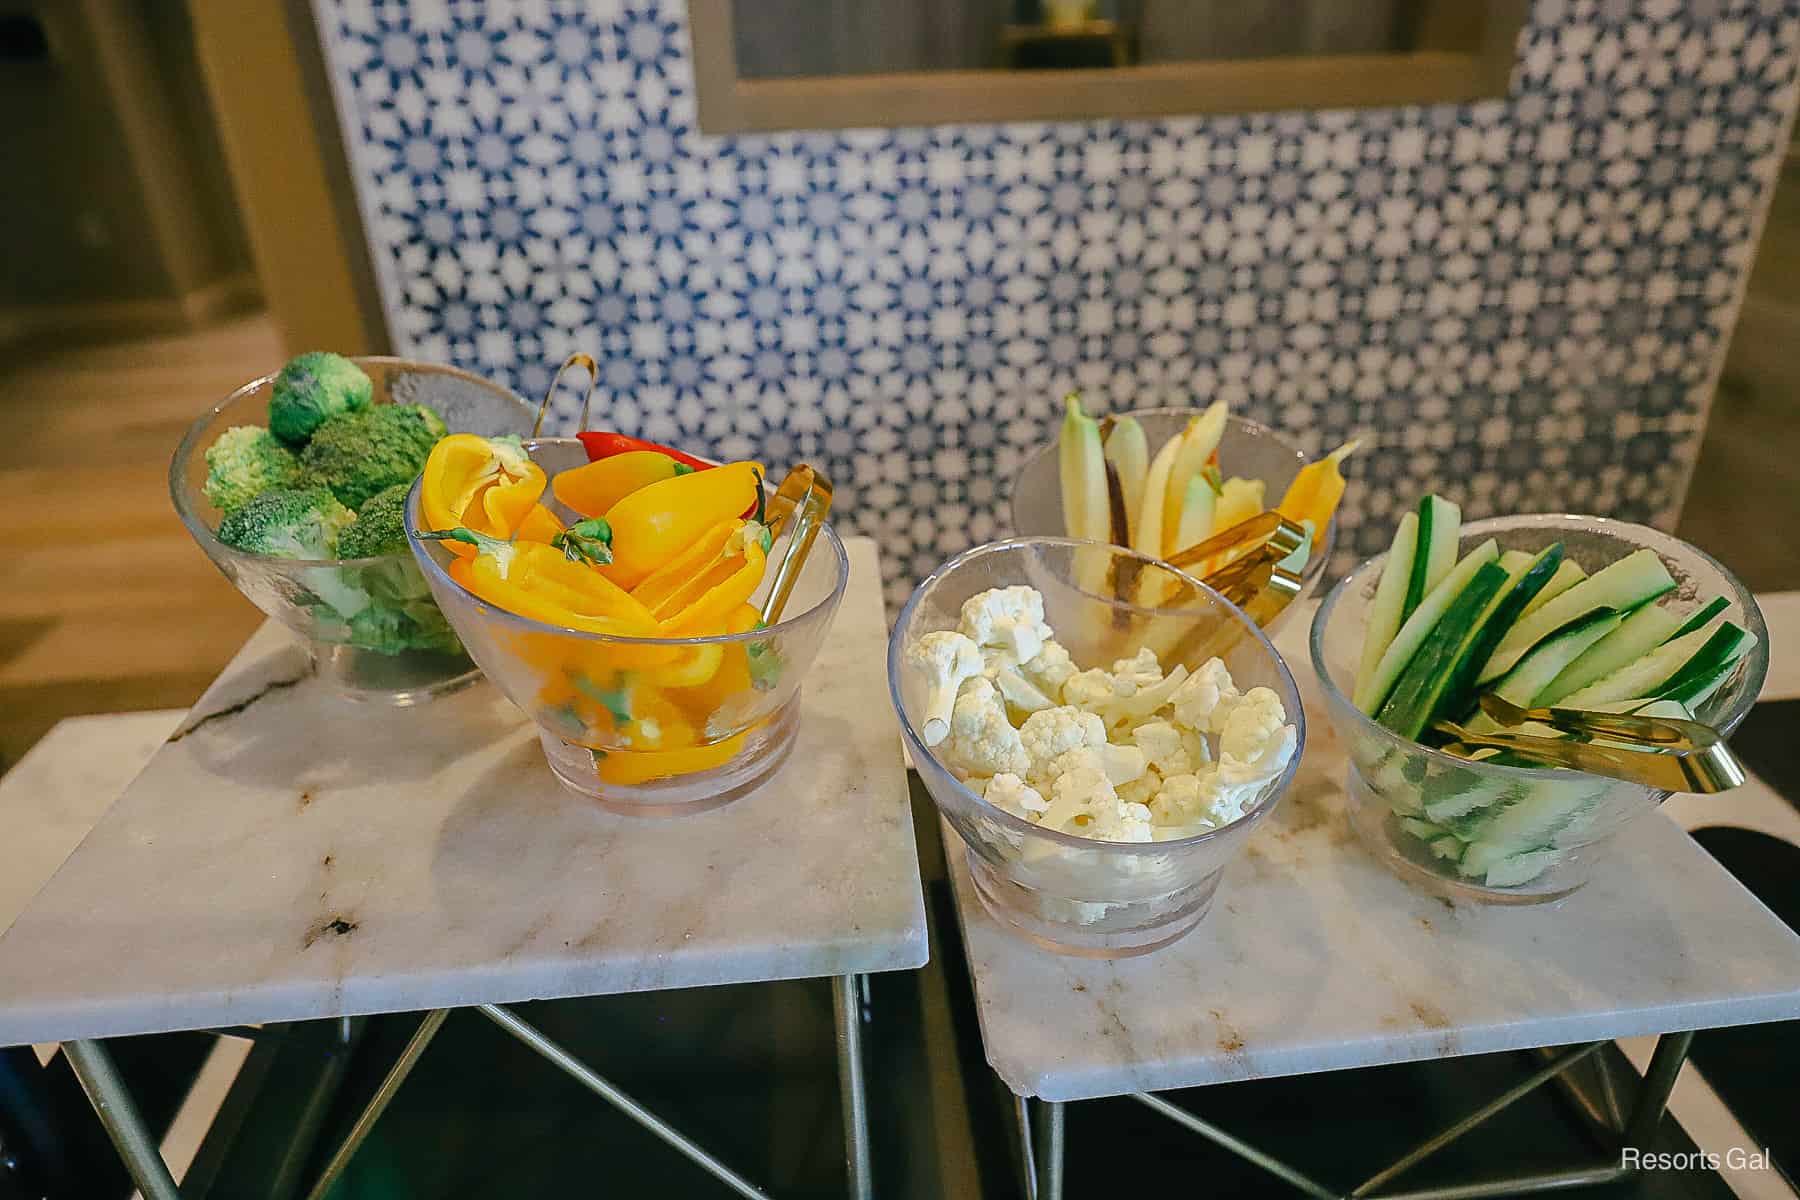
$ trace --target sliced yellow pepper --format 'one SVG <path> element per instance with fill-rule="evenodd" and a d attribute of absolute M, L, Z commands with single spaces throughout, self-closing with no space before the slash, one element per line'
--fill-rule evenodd
<path fill-rule="evenodd" d="M 745 643 L 713 643 L 720 652 L 720 662 L 712 676 L 696 686 L 686 687 L 671 686 L 670 697 L 694 717 L 703 728 L 706 721 L 724 702 L 732 697 L 752 690 L 753 682 Z M 744 603 L 727 615 L 724 632 L 730 634 L 742 634 L 757 627 L 760 617 L 756 608 Z"/>
<path fill-rule="evenodd" d="M 540 503 L 536 503 L 520 522 L 513 536 L 515 540 L 546 543 L 552 543 L 556 536 L 564 532 L 565 527 L 556 514 Z"/>
<path fill-rule="evenodd" d="M 601 781 L 621 786 L 637 785 L 651 780 L 713 769 L 724 764 L 742 750 L 746 734 L 741 733 L 715 743 L 671 750 L 647 752 L 633 751 L 608 751 L 597 757 L 596 770 Z"/>
<path fill-rule="evenodd" d="M 732 536 L 747 524 L 743 519 L 734 517 L 715 524 L 683 551 L 657 569 L 631 590 L 632 594 L 659 618 L 670 614 L 661 611 L 670 599 L 690 581 L 713 564 L 723 553 Z"/>
<path fill-rule="evenodd" d="M 1289 486 L 1277 508 L 1285 516 L 1297 523 L 1311 521 L 1315 545 L 1323 538 L 1325 531 L 1346 488 L 1346 482 L 1340 470 L 1341 461 L 1360 447 L 1360 440 L 1352 440 L 1323 458 L 1303 467 Z"/>
<path fill-rule="evenodd" d="M 460 527 L 442 533 L 435 539 L 465 544 L 479 551 L 466 568 L 452 575 L 478 597 L 504 610 L 542 622 L 584 632 L 630 637 L 657 637 L 657 621 L 638 600 L 593 569 L 568 559 L 561 551 L 541 542 L 504 542 Z"/>
<path fill-rule="evenodd" d="M 733 537 L 737 543 L 700 574 L 690 580 L 655 611 L 659 614 L 668 613 L 661 618 L 660 636 L 671 638 L 713 636 L 723 631 L 728 617 L 754 594 L 762 579 L 766 565 L 766 552 L 759 537 L 740 532 Z"/>
<path fill-rule="evenodd" d="M 595 461 L 580 467 L 559 472 L 550 484 L 556 499 L 586 517 L 602 516 L 628 495 L 648 485 L 692 472 L 693 468 L 678 463 L 668 455 L 655 451 L 644 450 L 628 452 Z"/>
<path fill-rule="evenodd" d="M 419 515 L 429 531 L 440 531 L 463 527 L 502 540 L 511 538 L 531 513 L 546 485 L 546 473 L 529 458 L 517 439 L 483 437 L 471 434 L 452 434 L 436 442 L 423 469 Z M 467 558 L 477 553 L 472 546 L 450 543 L 451 551 Z"/>
<path fill-rule="evenodd" d="M 628 494 L 605 513 L 605 522 L 610 528 L 611 562 L 600 570 L 623 588 L 634 588 L 719 522 L 742 514 L 759 499 L 762 470 L 757 463 L 739 462 L 658 481 Z"/>

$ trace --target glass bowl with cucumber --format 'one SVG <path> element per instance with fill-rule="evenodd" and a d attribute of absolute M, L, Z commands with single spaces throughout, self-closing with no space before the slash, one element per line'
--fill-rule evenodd
<path fill-rule="evenodd" d="M 1728 735 L 1754 704 L 1767 669 L 1767 629 L 1751 593 L 1729 570 L 1698 548 L 1646 526 L 1590 516 L 1536 513 L 1463 523 L 1454 503 L 1429 495 L 1399 520 L 1389 552 L 1364 563 L 1335 585 L 1315 615 L 1309 646 L 1332 724 L 1348 749 L 1351 822 L 1362 841 L 1395 871 L 1444 895 L 1493 903 L 1535 903 L 1558 899 L 1581 887 L 1607 839 L 1672 793 L 1491 748 L 1472 750 L 1443 728 L 1448 721 L 1477 736 L 1503 730 L 1480 706 L 1487 694 L 1515 705 L 1692 719 Z M 1545 725 L 1505 731 L 1566 737 Z"/>

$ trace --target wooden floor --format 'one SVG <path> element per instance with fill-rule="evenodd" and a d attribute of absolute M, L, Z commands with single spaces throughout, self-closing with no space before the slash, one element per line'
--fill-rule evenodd
<path fill-rule="evenodd" d="M 94 347 L 33 351 L 14 348 L 0 364 L 0 490 L 7 512 L 0 524 L 0 770 L 60 718 L 77 713 L 190 705 L 262 618 L 218 572 L 185 532 L 171 505 L 165 479 L 170 456 L 185 427 L 201 410 L 244 381 L 280 365 L 281 339 L 267 318 L 253 315 L 195 334 Z"/>

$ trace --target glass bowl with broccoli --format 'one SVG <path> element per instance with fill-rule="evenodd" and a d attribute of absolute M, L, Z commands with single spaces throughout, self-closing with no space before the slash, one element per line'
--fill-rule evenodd
<path fill-rule="evenodd" d="M 436 441 L 448 432 L 526 436 L 535 414 L 519 396 L 498 385 L 454 368 L 387 357 L 348 358 L 316 351 L 291 360 L 280 371 L 249 382 L 203 413 L 187 431 L 170 465 L 173 506 L 198 544 L 248 599 L 308 642 L 320 677 L 346 697 L 403 705 L 418 703 L 468 684 L 480 674 L 439 610 L 409 548 L 403 523 L 406 493 Z"/>

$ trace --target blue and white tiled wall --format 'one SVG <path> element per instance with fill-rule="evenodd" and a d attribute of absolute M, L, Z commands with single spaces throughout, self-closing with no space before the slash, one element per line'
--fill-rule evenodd
<path fill-rule="evenodd" d="M 315 0 L 397 351 L 457 363 L 541 397 L 555 363 L 576 348 L 604 358 L 597 423 L 720 454 L 818 462 L 838 485 L 843 524 L 881 539 L 892 600 L 949 553 L 1001 531 L 1005 482 L 1021 454 L 1050 435 L 1059 395 L 1076 386 L 1107 409 L 1217 396 L 1318 450 L 1364 433 L 1343 518 L 1343 558 L 1382 548 L 1392 509 L 1431 487 L 1461 499 L 1470 513 L 1561 508 L 1667 522 L 1678 509 L 1793 107 L 1800 0 L 1537 0 L 1509 100 L 1384 111 L 721 137 L 699 135 L 682 0 Z"/>

